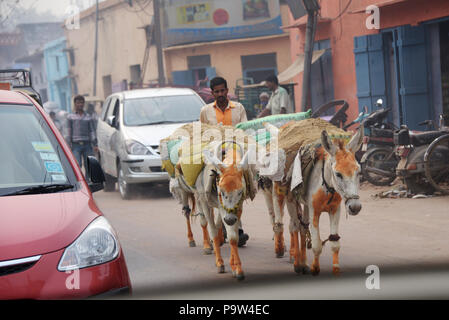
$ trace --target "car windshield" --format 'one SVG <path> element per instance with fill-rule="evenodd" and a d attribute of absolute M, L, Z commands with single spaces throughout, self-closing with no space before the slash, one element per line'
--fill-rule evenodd
<path fill-rule="evenodd" d="M 44 193 L 68 190 L 67 186 L 74 187 L 76 180 L 74 173 L 62 149 L 42 115 L 31 105 L 10 105 L 0 104 L 0 148 L 1 159 L 0 164 L 0 196 L 30 193 Z"/>
<path fill-rule="evenodd" d="M 178 96 L 146 97 L 147 98 L 129 99 L 124 101 L 124 124 L 128 126 L 137 126 L 166 123 L 175 123 L 198 121 L 201 109 L 204 103 L 200 98 L 195 95 L 180 95 Z"/>

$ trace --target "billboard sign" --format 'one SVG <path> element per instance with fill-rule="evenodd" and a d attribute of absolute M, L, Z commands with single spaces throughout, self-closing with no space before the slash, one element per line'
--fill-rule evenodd
<path fill-rule="evenodd" d="M 280 12 L 279 0 L 189 0 L 163 0 L 164 46 L 170 46 L 189 43 L 223 40 L 279 34 L 282 33 L 281 27 L 282 23 Z"/>

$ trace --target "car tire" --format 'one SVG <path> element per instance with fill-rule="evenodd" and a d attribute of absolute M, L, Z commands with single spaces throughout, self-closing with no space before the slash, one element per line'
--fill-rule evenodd
<path fill-rule="evenodd" d="M 132 197 L 134 189 L 134 186 L 127 183 L 124 179 L 124 173 L 122 169 L 121 165 L 119 162 L 117 169 L 118 181 L 118 186 L 119 192 L 123 200 L 130 200 Z"/>
<path fill-rule="evenodd" d="M 111 192 L 115 191 L 115 187 L 116 181 L 118 179 L 116 179 L 110 175 L 109 175 L 105 173 L 104 191 L 105 192 Z"/>

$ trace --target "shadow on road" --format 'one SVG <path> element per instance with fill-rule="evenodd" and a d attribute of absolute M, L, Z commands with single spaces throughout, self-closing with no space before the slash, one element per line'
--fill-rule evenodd
<path fill-rule="evenodd" d="M 449 284 L 446 280 L 448 273 L 448 261 L 439 261 L 431 264 L 404 264 L 381 266 L 380 270 L 382 289 L 373 296 L 365 286 L 366 281 L 370 274 L 366 272 L 366 266 L 351 267 L 337 277 L 331 274 L 323 274 L 316 277 L 309 275 L 298 275 L 293 273 L 251 274 L 246 280 L 239 282 L 231 278 L 208 282 L 194 283 L 179 283 L 175 285 L 166 285 L 150 287 L 136 286 L 133 291 L 132 299 L 178 299 L 188 297 L 192 299 L 203 299 L 209 295 L 209 299 L 213 299 L 230 296 L 236 299 L 251 299 L 259 295 L 263 299 L 298 299 L 298 297 L 309 299 L 345 299 L 349 298 L 356 299 L 386 299 L 418 298 L 423 299 L 445 299 L 449 298 L 447 291 Z M 313 295 L 309 295 L 311 288 L 318 289 Z M 294 293 L 290 297 L 288 292 Z"/>
<path fill-rule="evenodd" d="M 171 198 L 172 196 L 170 192 L 169 193 L 169 188 L 168 183 L 162 183 L 158 184 L 149 184 L 141 185 L 137 186 L 133 199 L 158 199 Z"/>

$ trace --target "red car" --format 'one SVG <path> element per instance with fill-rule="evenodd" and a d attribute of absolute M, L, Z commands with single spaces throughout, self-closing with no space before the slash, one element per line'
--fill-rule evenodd
<path fill-rule="evenodd" d="M 90 157 L 88 163 L 87 183 L 69 147 L 44 110 L 29 96 L 24 93 L 0 90 L 0 229 L 0 299 L 59 299 L 82 298 L 131 292 L 131 284 L 124 256 L 116 233 L 94 202 L 92 192 L 103 189 L 104 173 L 95 158 Z"/>

